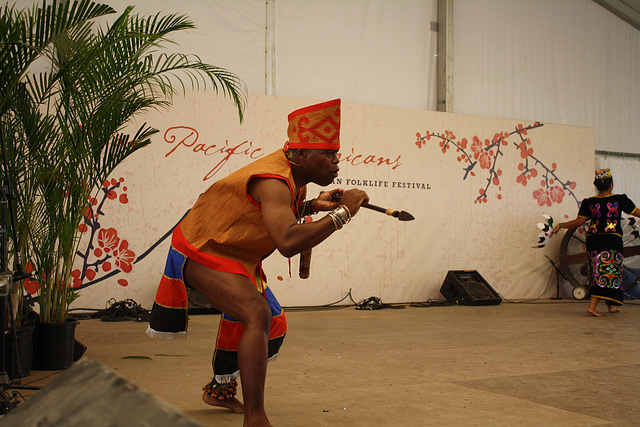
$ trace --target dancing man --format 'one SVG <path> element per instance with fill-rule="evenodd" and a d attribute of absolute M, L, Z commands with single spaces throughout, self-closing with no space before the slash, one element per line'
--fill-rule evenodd
<path fill-rule="evenodd" d="M 147 334 L 153 337 L 169 338 L 186 336 L 188 300 L 186 286 L 197 290 L 222 312 L 213 358 L 213 379 L 204 388 L 203 400 L 210 405 L 226 407 L 236 412 L 244 412 L 244 426 L 270 426 L 264 407 L 264 387 L 268 360 L 276 358 L 287 329 L 286 317 L 266 282 L 261 262 L 276 249 L 286 257 L 291 257 L 319 244 L 350 221 L 368 197 L 364 191 L 335 189 L 321 193 L 316 199 L 306 200 L 306 183 L 329 186 L 338 175 L 341 101 L 337 99 L 297 110 L 289 115 L 288 140 L 285 147 L 246 166 L 215 183 L 204 192 L 174 231 L 165 270 L 158 289 Z M 316 221 L 305 223 L 300 218 L 326 210 L 327 215 Z M 241 381 L 244 405 L 235 397 L 238 377 Z"/>

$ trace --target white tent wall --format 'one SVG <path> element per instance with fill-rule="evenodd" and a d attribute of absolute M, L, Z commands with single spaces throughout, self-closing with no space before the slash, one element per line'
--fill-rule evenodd
<path fill-rule="evenodd" d="M 637 184 L 640 177 L 640 157 L 635 155 L 601 154 L 596 154 L 595 159 L 595 164 L 596 168 L 610 168 L 614 178 L 614 192 L 619 193 L 626 193 L 640 208 L 640 186 Z"/>
<path fill-rule="evenodd" d="M 595 150 L 623 153 L 640 153 L 640 31 L 590 0 L 454 0 L 454 112 L 461 113 L 524 119 L 593 127 L 596 135 Z M 640 176 L 639 162 L 634 158 L 610 155 L 597 157 L 598 166 L 612 168 L 617 192 L 624 192 L 640 204 L 640 191 L 636 184 Z"/>
<path fill-rule="evenodd" d="M 587 171 L 593 169 L 594 150 L 640 153 L 635 135 L 640 134 L 640 32 L 590 0 L 453 0 L 453 110 L 455 119 L 436 121 L 467 132 L 459 138 L 495 131 L 492 121 L 481 119 L 482 116 L 516 120 L 519 124 L 539 121 L 571 126 L 554 129 L 553 135 L 568 135 L 566 139 L 551 138 L 544 129 L 546 153 L 564 159 L 568 150 L 589 150 L 574 156 Z M 432 23 L 437 21 L 437 0 L 137 0 L 134 11 L 148 15 L 157 12 L 187 14 L 198 27 L 181 35 L 169 49 L 196 54 L 206 61 L 240 75 L 251 94 L 320 101 L 340 97 L 356 110 L 364 105 L 392 107 L 420 116 L 420 110 L 436 110 L 436 34 Z M 148 278 L 130 281 L 132 285 L 113 294 L 108 287 L 91 287 L 82 291 L 81 306 L 103 306 L 112 297 L 129 296 L 149 307 L 158 272 L 148 272 Z M 640 175 L 637 160 L 614 155 L 598 156 L 595 165 L 613 168 L 617 191 L 627 193 L 640 204 L 640 191 L 633 185 Z M 546 287 L 546 281 L 536 280 L 533 287 L 523 291 L 521 282 L 510 284 L 505 275 L 515 271 L 498 260 L 499 272 L 480 271 L 491 279 L 506 297 L 535 297 L 546 291 L 548 297 L 556 291 Z M 523 201 L 515 197 L 505 201 L 505 211 L 513 216 L 505 219 L 511 229 L 534 226 L 530 223 L 538 215 L 533 209 L 523 210 Z M 439 271 L 427 292 L 390 293 L 383 285 L 364 288 L 381 296 L 389 296 L 395 300 L 438 297 L 435 283 L 445 276 Z M 286 305 L 323 304 L 333 300 L 347 288 L 346 283 L 339 292 L 325 293 L 318 286 L 312 295 L 287 298 Z M 590 181 L 571 166 L 571 176 L 581 184 L 577 196 L 591 195 Z M 443 270 L 474 267 L 451 257 L 442 265 Z M 285 132 L 280 117 L 254 116 L 280 124 L 266 123 L 264 127 Z M 547 265 L 545 260 L 522 266 L 518 277 Z M 470 191 L 459 180 L 449 182 L 450 190 L 467 194 Z M 119 11 L 133 2 L 125 0 L 104 0 Z M 492 123 L 491 130 L 451 122 Z M 172 218 L 193 200 L 164 213 Z M 440 250 L 467 250 L 457 241 Z M 151 233 L 156 225 L 140 225 L 140 233 Z M 31 7 L 32 0 L 16 0 L 17 7 Z M 573 217 L 577 210 L 573 204 L 561 213 Z M 479 255 L 476 265 L 489 268 L 490 263 Z M 549 248 L 547 254 L 557 254 L 557 245 Z M 154 241 L 154 236 L 145 237 L 144 245 Z M 426 123 L 431 131 L 446 131 Z M 299 108 L 299 102 L 281 102 Z M 284 114 L 283 106 L 271 109 Z M 474 221 L 473 215 L 465 213 L 468 221 Z M 385 133 L 392 127 L 388 122 L 384 126 Z M 206 119 L 197 119 L 200 127 Z M 584 145 L 575 136 L 584 137 Z"/>
<path fill-rule="evenodd" d="M 277 0 L 276 89 L 273 95 L 314 99 L 342 98 L 346 102 L 417 109 L 436 110 L 436 62 L 437 32 L 431 30 L 431 21 L 437 21 L 437 1 L 411 0 L 390 1 L 386 0 L 313 0 L 309 1 Z"/>
<path fill-rule="evenodd" d="M 142 14 L 182 14 L 188 16 L 198 28 L 175 37 L 176 45 L 167 47 L 169 51 L 180 51 L 196 54 L 206 62 L 231 70 L 244 81 L 250 93 L 310 99 L 342 98 L 346 102 L 431 110 L 436 109 L 436 48 L 437 34 L 430 23 L 437 21 L 437 0 L 232 0 L 186 0 L 179 2 L 172 0 L 102 0 L 120 12 L 129 5 L 135 5 L 134 12 Z M 17 0 L 18 7 L 26 7 L 32 4 L 31 0 Z"/>
<path fill-rule="evenodd" d="M 160 12 L 186 14 L 198 28 L 180 35 L 175 46 L 168 48 L 196 54 L 209 63 L 229 69 L 241 77 L 251 93 L 322 100 L 337 97 L 353 103 L 432 110 L 436 109 L 436 34 L 430 23 L 437 21 L 437 0 L 188 0 L 178 3 L 172 0 L 137 0 L 134 11 L 144 14 Z M 639 154 L 640 116 L 640 32 L 591 0 L 452 0 L 454 8 L 454 112 L 458 113 L 530 120 L 593 127 L 596 131 L 596 150 Z M 129 0 L 108 0 L 118 12 L 133 3 Z M 16 0 L 17 8 L 31 7 L 33 0 Z"/>

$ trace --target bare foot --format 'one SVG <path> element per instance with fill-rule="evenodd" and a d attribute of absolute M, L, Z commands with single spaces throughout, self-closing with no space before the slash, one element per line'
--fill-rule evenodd
<path fill-rule="evenodd" d="M 203 393 L 202 398 L 204 402 L 212 406 L 223 407 L 231 410 L 236 413 L 244 413 L 244 408 L 243 403 L 236 398 L 221 400 L 213 398 L 208 393 Z"/>
<path fill-rule="evenodd" d="M 609 313 L 618 313 L 620 312 L 620 308 L 615 307 L 611 306 L 608 306 L 608 309 Z"/>
<path fill-rule="evenodd" d="M 602 317 L 602 314 L 601 314 L 594 310 L 590 309 L 586 310 L 592 315 L 596 317 Z"/>

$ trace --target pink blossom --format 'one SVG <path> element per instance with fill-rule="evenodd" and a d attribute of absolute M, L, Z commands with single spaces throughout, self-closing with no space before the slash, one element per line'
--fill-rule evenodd
<path fill-rule="evenodd" d="M 562 200 L 565 194 L 564 190 L 561 187 L 557 186 L 552 186 L 549 191 L 551 200 L 556 203 L 562 203 Z"/>
<path fill-rule="evenodd" d="M 477 159 L 484 150 L 482 142 L 481 142 L 477 136 L 473 136 L 473 141 L 471 145 L 471 149 L 474 154 L 474 158 Z"/>
<path fill-rule="evenodd" d="M 34 295 L 37 293 L 40 288 L 40 285 L 38 281 L 31 278 L 27 278 L 24 282 L 24 287 L 27 291 L 29 294 Z M 30 273 L 34 272 L 34 267 L 32 263 L 31 262 L 27 262 L 25 266 L 25 272 Z"/>
<path fill-rule="evenodd" d="M 540 206 L 552 206 L 552 200 L 550 196 L 549 197 L 549 192 L 544 189 L 540 189 L 533 192 L 533 197 L 538 200 L 537 201 Z"/>
<path fill-rule="evenodd" d="M 481 168 L 485 169 L 489 169 L 490 168 L 492 163 L 492 159 L 490 155 L 488 153 L 484 152 L 484 153 L 480 155 L 479 161 Z"/>
<path fill-rule="evenodd" d="M 107 229 L 100 229 L 98 233 L 98 242 L 99 246 L 103 248 L 105 252 L 109 252 L 117 247 L 119 243 L 119 239 L 117 235 L 117 231 L 113 228 Z"/>
<path fill-rule="evenodd" d="M 135 253 L 128 249 L 128 241 L 122 240 L 121 244 L 117 251 L 114 251 L 114 255 L 116 259 L 115 263 L 118 268 L 124 272 L 128 273 L 132 271 L 132 264 L 135 258 Z"/>

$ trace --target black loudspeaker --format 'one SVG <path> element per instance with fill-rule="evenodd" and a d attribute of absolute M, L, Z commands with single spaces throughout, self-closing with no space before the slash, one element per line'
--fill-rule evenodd
<path fill-rule="evenodd" d="M 440 291 L 449 303 L 459 305 L 469 305 L 473 306 L 486 305 L 497 305 L 501 303 L 502 299 L 498 294 L 476 270 L 455 270 L 448 272 Z"/>

